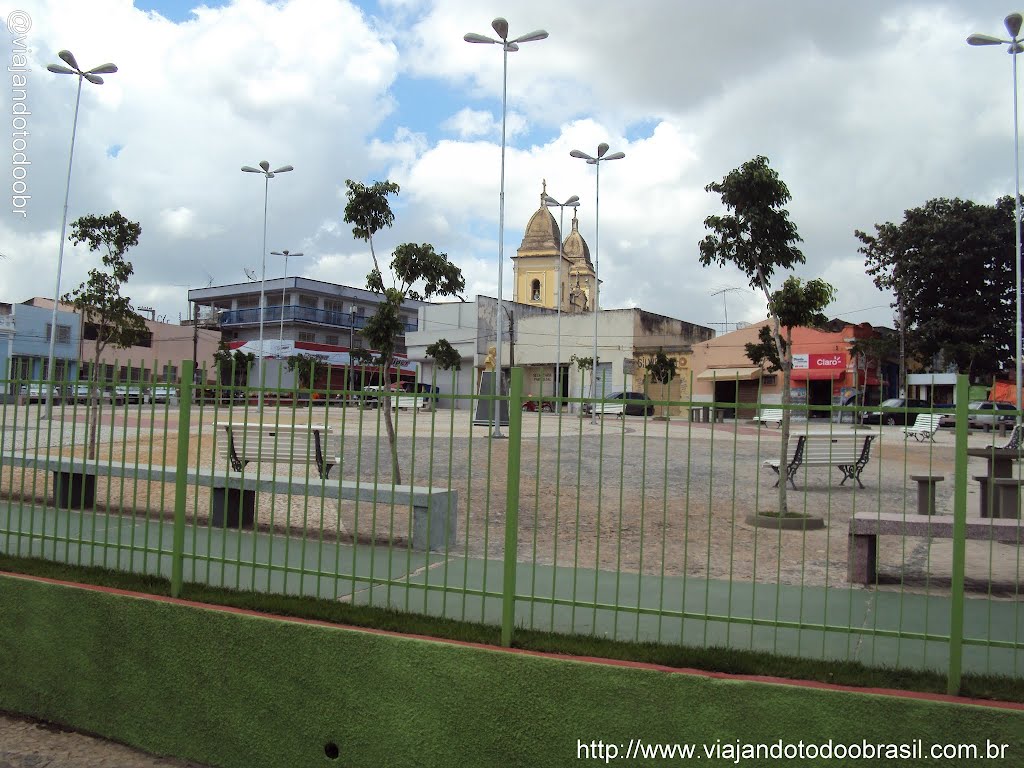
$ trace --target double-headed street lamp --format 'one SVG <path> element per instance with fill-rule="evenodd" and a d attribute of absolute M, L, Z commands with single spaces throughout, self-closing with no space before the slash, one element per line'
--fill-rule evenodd
<path fill-rule="evenodd" d="M 78 84 L 74 114 L 62 222 L 51 325 L 46 376 L 54 380 L 55 339 L 57 335 L 57 316 L 60 297 L 60 289 L 63 255 L 66 231 L 67 216 L 77 122 L 83 79 L 97 85 L 103 84 L 102 74 L 109 74 L 117 72 L 117 67 L 112 63 L 107 63 L 88 70 L 81 70 L 73 54 L 67 50 L 61 50 L 58 55 L 68 66 L 52 64 L 47 66 L 47 70 L 53 73 L 74 75 L 78 76 Z M 52 415 L 53 390 L 47 387 L 47 418 Z"/>
<path fill-rule="evenodd" d="M 500 426 L 500 411 L 498 399 L 500 395 L 500 383 L 502 375 L 502 334 L 501 330 L 503 305 L 502 296 L 503 266 L 504 193 L 506 133 L 507 86 L 507 69 L 508 53 L 518 51 L 518 44 L 548 38 L 548 31 L 538 30 L 511 40 L 508 39 L 508 23 L 503 17 L 492 20 L 492 27 L 499 39 L 475 33 L 464 34 L 464 41 L 472 43 L 497 44 L 502 46 L 503 52 L 502 126 L 501 133 L 501 161 L 499 207 L 498 264 L 498 309 L 495 315 L 496 337 L 496 373 L 494 386 L 493 427 L 492 437 L 498 438 L 503 437 Z"/>
<path fill-rule="evenodd" d="M 263 401 L 263 352 L 265 301 L 266 247 L 267 217 L 269 180 L 278 174 L 292 171 L 294 166 L 286 165 L 271 171 L 269 162 L 264 160 L 259 163 L 259 168 L 254 168 L 250 166 L 242 166 L 241 171 L 249 173 L 259 173 L 265 176 L 265 194 L 263 240 L 261 255 L 262 265 L 259 310 L 259 345 L 258 368 L 258 406 L 262 409 Z"/>
<path fill-rule="evenodd" d="M 557 301 L 556 340 L 556 355 L 554 389 L 555 402 L 557 410 L 561 413 L 561 403 L 557 398 L 561 398 L 562 392 L 560 385 L 560 320 L 562 300 L 562 249 L 564 237 L 564 210 L 567 206 L 576 209 L 579 205 L 579 197 L 574 195 L 567 199 L 564 203 L 560 203 L 549 195 L 545 195 L 544 203 L 548 208 L 555 207 L 560 208 L 559 227 L 559 251 L 556 292 Z"/>
<path fill-rule="evenodd" d="M 1021 230 L 1019 150 L 1018 132 L 1017 55 L 1023 51 L 1022 39 L 1019 35 L 1022 24 L 1022 14 L 1015 13 L 1007 16 L 1003 22 L 1010 36 L 1009 40 L 981 34 L 973 34 L 966 39 L 971 46 L 1008 45 L 1007 52 L 1011 55 L 1013 79 L 1014 170 L 1015 186 L 1015 351 L 1016 404 L 1018 409 L 1017 423 L 1021 422 L 1020 410 L 1023 406 L 1021 398 L 1022 382 L 1021 295 Z"/>
<path fill-rule="evenodd" d="M 594 288 L 592 296 L 592 307 L 594 314 L 594 340 L 591 385 L 591 398 L 597 398 L 596 388 L 598 359 L 599 277 L 599 199 L 600 177 L 600 162 L 621 159 L 626 155 L 622 152 L 608 153 L 609 145 L 603 142 L 598 146 L 596 158 L 574 148 L 570 153 L 572 157 L 582 159 L 596 168 L 595 220 L 594 277 Z M 596 405 L 592 409 L 592 423 L 597 425 L 597 410 Z"/>
<path fill-rule="evenodd" d="M 282 299 L 280 311 L 280 322 L 279 341 L 283 341 L 283 332 L 284 314 L 286 295 L 286 285 L 288 273 L 288 259 L 305 256 L 302 252 L 296 253 L 291 253 L 286 249 L 280 252 L 271 252 L 271 255 L 284 256 L 285 260 L 284 284 L 282 287 Z"/>

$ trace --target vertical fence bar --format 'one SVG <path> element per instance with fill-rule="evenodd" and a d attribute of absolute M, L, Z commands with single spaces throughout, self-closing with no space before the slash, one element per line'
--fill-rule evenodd
<path fill-rule="evenodd" d="M 189 438 L 190 430 L 190 417 L 194 379 L 193 361 L 187 360 L 182 362 L 181 388 L 179 402 L 178 442 L 177 448 L 174 520 L 173 524 L 171 597 L 180 597 L 182 591 L 186 504 L 188 492 L 187 487 Z"/>
<path fill-rule="evenodd" d="M 951 603 L 949 652 L 949 664 L 947 682 L 947 692 L 953 696 L 959 693 L 961 682 L 964 618 L 965 541 L 966 535 L 967 455 L 969 382 L 967 375 L 958 375 L 956 381 L 955 399 L 956 407 L 954 483 L 954 489 Z"/>
<path fill-rule="evenodd" d="M 501 642 L 504 647 L 510 647 L 515 619 L 515 602 L 516 586 L 520 468 L 520 461 L 522 430 L 522 398 L 523 372 L 521 368 L 512 368 L 508 411 L 509 417 L 506 500 L 506 511 L 503 580 L 502 617 Z M 500 400 L 493 404 L 500 414 Z M 496 374 L 500 376 L 500 369 Z"/>

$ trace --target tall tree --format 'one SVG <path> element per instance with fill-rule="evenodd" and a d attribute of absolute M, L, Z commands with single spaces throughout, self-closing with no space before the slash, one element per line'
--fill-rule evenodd
<path fill-rule="evenodd" d="M 381 367 L 381 383 L 387 387 L 389 373 L 395 362 L 396 339 L 405 332 L 399 309 L 407 299 L 426 300 L 436 297 L 457 296 L 466 286 L 460 269 L 449 261 L 446 254 L 436 252 L 431 244 L 403 243 L 394 250 L 390 266 L 392 285 L 386 287 L 381 267 L 373 246 L 373 235 L 392 224 L 394 219 L 387 196 L 399 193 L 399 186 L 390 181 L 376 182 L 370 187 L 347 179 L 347 199 L 344 221 L 353 225 L 353 236 L 369 243 L 374 267 L 367 277 L 367 288 L 383 296 L 374 315 L 368 319 L 361 334 L 377 352 L 376 364 Z M 402 482 L 398 458 L 390 395 L 385 388 L 383 398 L 385 422 L 390 445 L 393 473 L 397 484 Z"/>
<path fill-rule="evenodd" d="M 790 428 L 790 385 L 792 365 L 792 346 L 784 343 L 780 313 L 786 312 L 787 319 L 812 314 L 813 302 L 822 299 L 819 286 L 815 286 L 811 296 L 806 296 L 798 280 L 795 286 L 784 285 L 780 291 L 772 293 L 771 280 L 776 269 L 790 269 L 805 262 L 805 257 L 796 244 L 802 241 L 784 206 L 792 199 L 788 188 L 764 156 L 757 156 L 725 176 L 721 182 L 710 183 L 705 190 L 719 195 L 728 213 L 706 217 L 705 226 L 710 232 L 700 243 L 700 263 L 704 266 L 733 264 L 747 276 L 751 288 L 762 291 L 766 299 L 771 319 L 772 344 L 783 375 L 780 471 L 784 471 Z M 785 477 L 778 484 L 778 515 L 788 515 Z"/>
<path fill-rule="evenodd" d="M 876 224 L 874 235 L 856 229 L 855 236 L 864 244 L 858 249 L 865 257 L 866 269 L 878 288 L 891 290 L 895 296 L 894 307 L 901 307 L 906 334 L 907 354 L 926 361 L 939 359 L 956 365 L 959 371 L 976 376 L 991 373 L 1015 358 L 1014 345 L 1014 264 L 1015 252 L 1014 207 L 1012 197 L 1002 197 L 991 206 L 958 199 L 937 198 L 905 212 L 903 222 Z"/>
<path fill-rule="evenodd" d="M 133 266 L 125 257 L 128 250 L 137 245 L 142 227 L 116 211 L 106 216 L 86 215 L 73 222 L 69 239 L 75 245 L 86 243 L 90 251 L 102 251 L 102 269 L 94 268 L 89 270 L 88 279 L 62 298 L 64 302 L 72 304 L 96 334 L 94 356 L 90 368 L 89 384 L 90 392 L 87 415 L 90 425 L 87 450 L 89 458 L 95 458 L 97 436 L 98 378 L 102 354 L 107 347 L 128 348 L 146 336 L 148 330 L 142 317 L 135 312 L 130 297 L 121 295 L 122 287 L 133 273 Z"/>

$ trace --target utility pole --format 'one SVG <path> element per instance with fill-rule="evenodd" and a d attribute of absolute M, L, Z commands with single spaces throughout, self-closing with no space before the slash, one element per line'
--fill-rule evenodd
<path fill-rule="evenodd" d="M 503 307 L 508 319 L 508 330 L 510 349 L 510 353 L 509 360 L 510 368 L 514 367 L 514 345 L 515 341 L 514 330 L 514 315 L 507 307 Z"/>
<path fill-rule="evenodd" d="M 198 370 L 197 359 L 198 335 L 198 302 L 192 302 L 193 344 L 193 370 L 194 372 Z"/>

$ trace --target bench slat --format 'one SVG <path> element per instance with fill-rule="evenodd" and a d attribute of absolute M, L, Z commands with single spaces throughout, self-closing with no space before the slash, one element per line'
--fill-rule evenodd
<path fill-rule="evenodd" d="M 860 476 L 870 457 L 870 448 L 875 435 L 823 433 L 810 433 L 796 436 L 795 443 L 792 439 L 787 452 L 786 479 L 796 490 L 794 477 L 801 466 L 834 466 L 840 469 L 844 475 L 841 485 L 851 478 L 863 489 Z M 781 478 L 779 460 L 765 460 L 762 465 L 771 469 Z"/>

